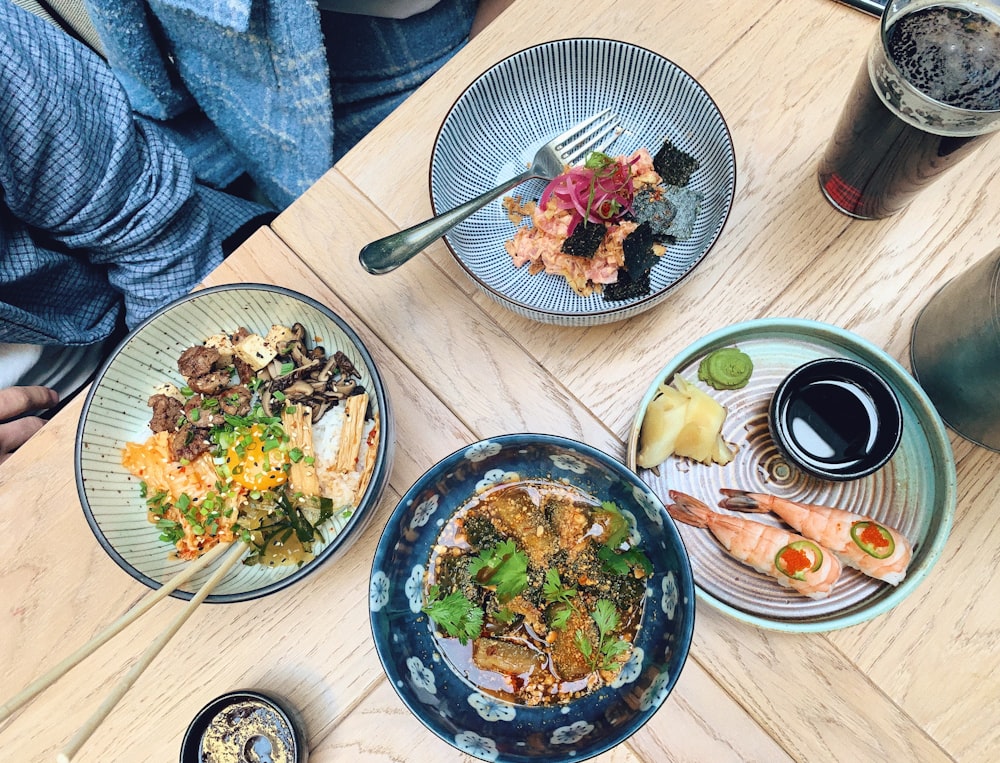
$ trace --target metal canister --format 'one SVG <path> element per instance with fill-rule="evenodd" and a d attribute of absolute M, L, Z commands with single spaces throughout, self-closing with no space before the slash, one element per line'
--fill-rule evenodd
<path fill-rule="evenodd" d="M 967 270 L 944 285 L 923 308 L 912 328 L 910 354 L 913 373 L 935 406 L 944 423 L 962 437 L 992 450 L 1000 450 L 1000 247 Z"/>

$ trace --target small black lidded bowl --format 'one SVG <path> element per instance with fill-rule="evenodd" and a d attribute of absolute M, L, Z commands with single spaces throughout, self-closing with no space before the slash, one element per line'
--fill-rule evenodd
<path fill-rule="evenodd" d="M 811 475 L 831 481 L 854 480 L 871 474 L 884 466 L 894 454 L 901 440 L 903 423 L 901 406 L 895 392 L 881 376 L 867 365 L 845 358 L 820 358 L 794 369 L 777 387 L 769 408 L 769 425 L 772 436 L 779 449 L 788 460 Z"/>
<path fill-rule="evenodd" d="M 295 711 L 284 701 L 257 691 L 243 690 L 228 693 L 214 699 L 199 711 L 185 733 L 180 752 L 180 763 L 308 763 L 308 748 L 301 720 Z"/>

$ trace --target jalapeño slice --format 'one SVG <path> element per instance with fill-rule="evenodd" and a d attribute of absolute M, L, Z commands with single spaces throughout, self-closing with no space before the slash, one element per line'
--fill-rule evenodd
<path fill-rule="evenodd" d="M 817 571 L 823 563 L 823 554 L 820 548 L 813 542 L 806 540 L 799 540 L 784 546 L 778 551 L 775 557 L 775 565 L 779 571 L 789 577 L 799 580 L 804 580 L 807 573 Z"/>
<path fill-rule="evenodd" d="M 850 532 L 852 539 L 864 552 L 877 559 L 884 559 L 893 554 L 895 547 L 895 543 L 891 533 L 887 528 L 872 521 L 859 521 L 852 524 Z"/>

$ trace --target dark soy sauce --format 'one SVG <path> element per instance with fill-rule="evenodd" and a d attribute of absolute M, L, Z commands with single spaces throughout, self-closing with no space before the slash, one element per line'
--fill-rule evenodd
<path fill-rule="evenodd" d="M 811 382 L 790 394 L 787 406 L 788 435 L 795 445 L 806 456 L 821 464 L 851 465 L 869 455 L 877 439 L 879 421 L 874 402 L 864 390 L 849 381 L 828 379 Z"/>

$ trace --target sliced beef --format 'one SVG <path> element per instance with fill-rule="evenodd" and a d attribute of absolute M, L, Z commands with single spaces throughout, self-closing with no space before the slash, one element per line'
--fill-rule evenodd
<path fill-rule="evenodd" d="M 214 348 L 202 346 L 195 346 L 185 349 L 178 360 L 178 368 L 181 374 L 188 380 L 208 374 L 214 370 L 221 357 L 220 353 Z"/>
<path fill-rule="evenodd" d="M 243 416 L 250 412 L 251 404 L 252 394 L 246 386 L 242 385 L 237 385 L 223 391 L 217 395 L 221 410 L 225 413 L 238 416 Z"/>
<path fill-rule="evenodd" d="M 228 370 L 224 371 L 214 371 L 195 377 L 188 378 L 188 386 L 195 392 L 207 395 L 213 395 L 225 389 L 229 386 L 232 377 Z"/>
<path fill-rule="evenodd" d="M 161 394 L 156 394 L 149 398 L 148 404 L 152 409 L 152 415 L 149 425 L 151 430 L 155 433 L 166 431 L 170 432 L 176 429 L 183 414 L 183 407 L 180 401 L 173 397 Z"/>
<path fill-rule="evenodd" d="M 208 439 L 208 430 L 193 426 L 189 422 L 180 427 L 171 438 L 170 444 L 171 452 L 175 460 L 192 460 L 202 453 L 208 451 L 211 445 Z"/>

